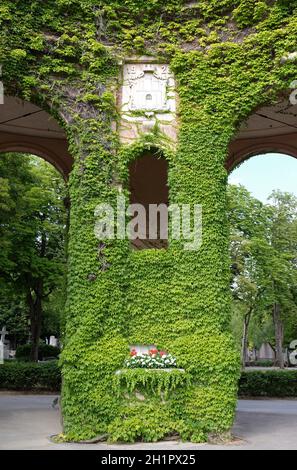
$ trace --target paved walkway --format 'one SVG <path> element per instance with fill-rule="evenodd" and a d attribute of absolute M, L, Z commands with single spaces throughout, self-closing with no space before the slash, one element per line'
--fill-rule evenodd
<path fill-rule="evenodd" d="M 297 400 L 239 400 L 238 404 L 236 420 L 233 430 L 233 434 L 243 439 L 236 444 L 231 444 L 223 446 L 200 444 L 182 443 L 174 441 L 145 444 L 141 443 L 133 445 L 81 444 L 54 444 L 49 440 L 49 436 L 61 432 L 59 409 L 51 407 L 56 395 L 32 395 L 10 394 L 2 392 L 0 396 L 0 449 L 32 449 L 36 450 L 57 449 L 97 449 L 151 449 L 155 450 L 172 449 L 176 450 L 189 449 L 195 449 L 199 450 L 210 449 L 288 449 L 297 450 Z"/>

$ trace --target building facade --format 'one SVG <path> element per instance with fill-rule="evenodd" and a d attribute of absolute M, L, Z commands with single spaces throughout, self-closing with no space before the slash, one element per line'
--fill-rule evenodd
<path fill-rule="evenodd" d="M 228 432 L 233 422 L 239 373 L 239 359 L 229 329 L 230 304 L 228 244 L 228 222 L 226 216 L 226 189 L 228 172 L 245 159 L 258 152 L 281 151 L 297 156 L 295 82 L 297 78 L 296 53 L 297 23 L 295 2 L 232 0 L 195 2 L 173 1 L 165 2 L 76 0 L 16 1 L 3 0 L 0 9 L 0 59 L 5 102 L 0 107 L 0 150 L 32 152 L 53 163 L 68 181 L 71 204 L 68 255 L 68 279 L 65 347 L 61 359 L 63 375 L 62 406 L 65 438 L 78 440 L 106 434 L 113 440 L 156 440 L 174 432 L 191 441 L 204 441 L 208 435 Z M 119 194 L 131 202 L 202 205 L 202 243 L 198 250 L 185 250 L 183 240 L 175 240 L 170 232 L 168 242 L 131 243 L 127 238 L 99 240 L 94 231 L 96 207 L 101 203 L 116 207 Z M 132 345 L 152 345 L 176 356 L 179 370 L 164 372 L 140 369 L 125 370 L 124 364 Z"/>

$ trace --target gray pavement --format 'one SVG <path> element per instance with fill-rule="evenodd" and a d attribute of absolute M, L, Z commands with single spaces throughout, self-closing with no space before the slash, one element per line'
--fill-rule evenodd
<path fill-rule="evenodd" d="M 161 442 L 149 444 L 140 443 L 131 445 L 85 444 L 55 444 L 50 441 L 50 436 L 61 432 L 60 414 L 58 409 L 52 406 L 55 395 L 26 395 L 0 392 L 0 449 L 50 450 L 55 449 L 61 450 L 82 449 L 102 450 L 111 449 L 143 449 L 162 450 L 167 449 L 172 450 L 195 449 L 199 450 L 210 449 L 231 449 L 235 450 L 248 449 L 288 449 L 297 450 L 297 400 L 238 400 L 236 420 L 233 429 L 233 435 L 241 439 L 226 445 L 216 445 L 183 443 L 176 441 Z"/>

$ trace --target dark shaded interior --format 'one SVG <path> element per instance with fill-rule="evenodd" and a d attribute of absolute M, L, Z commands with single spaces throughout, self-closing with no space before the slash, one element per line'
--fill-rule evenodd
<path fill-rule="evenodd" d="M 146 225 L 147 229 L 147 233 L 146 238 L 139 238 L 131 241 L 132 245 L 134 249 L 165 248 L 168 246 L 168 239 L 162 239 L 160 235 L 160 219 L 158 219 L 158 235 L 157 239 L 150 239 L 148 228 L 149 204 L 165 204 L 168 206 L 169 197 L 168 180 L 168 162 L 158 152 L 151 152 L 147 152 L 132 162 L 129 167 L 129 178 L 130 200 L 130 204 L 142 204 L 146 210 L 147 221 Z"/>

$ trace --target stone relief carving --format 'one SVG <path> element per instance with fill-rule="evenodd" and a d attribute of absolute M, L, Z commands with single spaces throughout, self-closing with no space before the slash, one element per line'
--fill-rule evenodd
<path fill-rule="evenodd" d="M 162 132 L 174 142 L 176 139 L 176 131 L 175 110 L 176 112 L 175 85 L 174 78 L 167 64 L 145 63 L 125 63 L 123 69 L 123 83 L 121 93 L 121 116 L 120 137 L 123 142 L 130 142 L 138 138 L 141 134 L 151 132 L 157 124 L 161 132 Z"/>
<path fill-rule="evenodd" d="M 167 88 L 169 85 L 169 81 L 168 66 L 164 65 L 161 66 L 161 70 L 158 70 L 156 66 L 152 64 L 145 64 L 142 68 L 138 68 L 138 72 L 134 64 L 127 68 L 129 87 L 129 97 L 128 106 L 130 111 L 140 110 L 149 111 L 170 111 L 170 105 L 167 98 Z"/>

